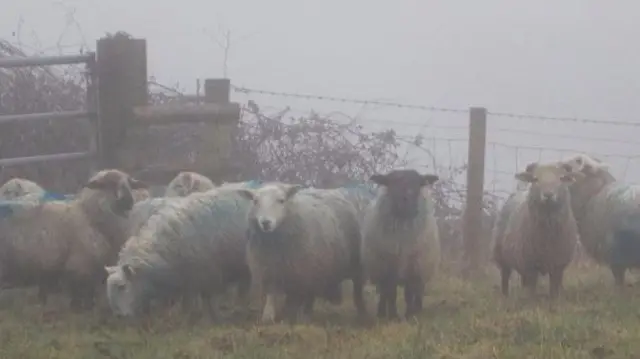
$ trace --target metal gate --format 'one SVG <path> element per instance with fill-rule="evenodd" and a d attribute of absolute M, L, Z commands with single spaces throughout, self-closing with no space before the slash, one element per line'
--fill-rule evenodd
<path fill-rule="evenodd" d="M 0 59 L 0 68 L 34 67 L 60 65 L 85 64 L 87 72 L 86 77 L 87 82 L 86 111 L 66 111 L 12 115 L 0 115 L 0 124 L 18 121 L 30 121 L 34 122 L 52 120 L 65 120 L 85 118 L 91 122 L 90 141 L 90 148 L 84 152 L 75 152 L 51 154 L 12 158 L 0 158 L 0 167 L 31 163 L 83 159 L 87 158 L 94 159 L 89 167 L 92 173 L 95 169 L 99 136 L 97 84 L 96 58 L 95 53 L 91 52 L 86 54 L 66 56 L 34 57 L 9 57 Z"/>

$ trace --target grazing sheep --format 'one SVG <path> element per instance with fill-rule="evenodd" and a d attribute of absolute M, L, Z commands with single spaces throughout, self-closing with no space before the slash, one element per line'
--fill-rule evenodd
<path fill-rule="evenodd" d="M 23 178 L 13 178 L 8 181 L 0 187 L 0 200 L 11 200 L 18 199 L 25 196 L 39 196 L 45 193 L 45 190 L 40 186 L 34 182 Z"/>
<path fill-rule="evenodd" d="M 249 270 L 245 261 L 248 201 L 232 189 L 219 188 L 201 193 L 194 193 L 175 201 L 169 201 L 148 219 L 134 236 L 128 240 L 120 252 L 117 265 L 105 268 L 108 274 L 107 285 L 108 300 L 114 314 L 124 316 L 135 316 L 146 312 L 152 299 L 174 299 L 179 296 L 197 294 L 204 298 L 212 318 L 216 315 L 211 305 L 211 297 L 224 292 L 229 285 L 236 283 L 248 288 L 250 281 Z"/>
<path fill-rule="evenodd" d="M 430 174 L 422 175 L 414 170 L 394 170 L 386 174 L 374 174 L 370 179 L 380 186 L 377 197 L 367 211 L 364 222 L 362 251 L 366 275 L 377 288 L 380 296 L 378 303 L 378 317 L 397 319 L 396 293 L 398 284 L 404 286 L 404 295 L 406 303 L 405 318 L 417 315 L 422 309 L 422 302 L 426 284 L 435 276 L 440 260 L 440 248 L 439 233 L 434 213 L 435 207 L 428 188 L 440 178 L 436 175 Z"/>
<path fill-rule="evenodd" d="M 276 321 L 275 296 L 283 292 L 286 296 L 285 307 L 292 321 L 303 305 L 306 316 L 311 313 L 315 297 L 319 296 L 334 302 L 340 294 L 340 285 L 345 278 L 353 281 L 353 300 L 361 319 L 367 315 L 363 295 L 363 280 L 359 249 L 361 240 L 360 227 L 354 206 L 338 190 L 304 189 L 300 186 L 275 182 L 266 184 L 258 189 L 238 189 L 239 193 L 253 202 L 249 214 L 249 240 L 247 250 L 247 259 L 252 277 L 266 296 L 261 319 L 264 323 Z"/>
<path fill-rule="evenodd" d="M 216 187 L 212 181 L 204 175 L 194 172 L 182 171 L 168 184 L 165 194 L 166 197 L 183 197 L 195 192 L 204 192 Z"/>
<path fill-rule="evenodd" d="M 515 174 L 516 179 L 530 183 L 528 191 L 519 191 L 512 195 L 501 212 L 501 216 L 508 216 L 505 229 L 496 228 L 493 249 L 493 258 L 501 274 L 501 288 L 504 296 L 508 296 L 509 280 L 514 269 L 519 273 L 524 287 L 534 294 L 539 275 L 550 275 L 550 299 L 556 299 L 561 288 L 565 268 L 570 264 L 578 241 L 578 230 L 570 202 L 569 184 L 582 176 L 580 172 L 573 172 L 570 166 L 559 166 L 555 163 L 547 164 L 531 163 L 524 172 Z"/>
<path fill-rule="evenodd" d="M 609 171 L 608 165 L 585 154 L 579 154 L 559 162 L 579 170 L 585 177 L 578 180 L 570 186 L 572 205 L 579 230 L 581 243 L 587 253 L 599 263 L 608 265 L 613 273 L 615 283 L 619 288 L 623 288 L 626 269 L 640 266 L 640 258 L 632 260 L 630 256 L 640 257 L 640 255 L 628 252 L 628 248 L 636 248 L 640 242 L 635 243 L 637 237 L 636 226 L 633 222 L 640 214 L 640 186 L 623 183 L 617 180 Z"/>
<path fill-rule="evenodd" d="M 117 170 L 105 170 L 99 172 L 88 181 L 75 199 L 68 201 L 53 201 L 41 203 L 23 202 L 19 208 L 14 207 L 9 215 L 0 220 L 0 283 L 10 287 L 39 286 L 46 301 L 46 291 L 55 289 L 59 283 L 67 284 L 71 297 L 71 307 L 76 309 L 84 305 L 92 306 L 96 281 L 104 278 L 104 265 L 114 259 L 125 235 L 127 216 L 133 205 L 132 189 L 144 188 L 144 184 Z"/>

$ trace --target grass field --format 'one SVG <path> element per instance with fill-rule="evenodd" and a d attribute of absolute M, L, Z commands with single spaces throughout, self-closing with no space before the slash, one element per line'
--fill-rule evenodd
<path fill-rule="evenodd" d="M 499 294 L 496 271 L 490 267 L 490 278 L 466 282 L 443 272 L 427 296 L 425 310 L 420 320 L 412 322 L 378 323 L 366 328 L 356 326 L 353 322 L 355 312 L 348 297 L 342 308 L 319 304 L 309 325 L 291 325 L 254 326 L 255 313 L 240 315 L 214 325 L 205 319 L 190 322 L 177 308 L 144 322 L 128 323 L 112 317 L 102 308 L 86 314 L 71 314 L 63 304 L 51 303 L 44 309 L 35 303 L 35 296 L 22 293 L 5 293 L 0 303 L 0 358 L 149 358 L 451 358 L 640 358 L 640 289 L 629 287 L 622 294 L 612 290 L 612 279 L 607 269 L 575 264 L 568 270 L 563 297 L 553 309 L 549 307 L 546 294 L 548 281 L 542 281 L 537 298 L 530 298 L 520 290 L 517 275 L 512 278 L 512 297 L 505 300 Z M 371 314 L 376 305 L 371 292 L 368 302 Z"/>

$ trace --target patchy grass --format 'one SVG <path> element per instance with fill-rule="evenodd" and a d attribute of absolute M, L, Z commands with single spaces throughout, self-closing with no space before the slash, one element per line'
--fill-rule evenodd
<path fill-rule="evenodd" d="M 82 315 L 70 313 L 63 304 L 50 303 L 45 310 L 35 303 L 34 294 L 6 293 L 0 302 L 0 358 L 150 358 L 399 358 L 518 358 L 640 358 L 640 290 L 628 287 L 623 294 L 612 291 L 612 279 L 607 269 L 573 264 L 568 273 L 562 298 L 554 308 L 549 307 L 547 299 L 547 280 L 541 283 L 538 297 L 530 298 L 520 290 L 517 275 L 512 278 L 512 297 L 505 300 L 499 294 L 496 271 L 492 268 L 490 278 L 466 282 L 443 273 L 427 295 L 425 311 L 419 321 L 394 323 L 378 323 L 365 329 L 354 325 L 355 312 L 347 295 L 342 307 L 319 304 L 310 324 L 258 326 L 248 319 L 227 320 L 214 326 L 204 319 L 197 321 L 190 320 L 177 308 L 144 322 L 128 323 L 110 316 L 104 309 Z M 368 306 L 372 314 L 376 304 L 370 289 Z M 254 308 L 252 319 L 258 314 Z"/>

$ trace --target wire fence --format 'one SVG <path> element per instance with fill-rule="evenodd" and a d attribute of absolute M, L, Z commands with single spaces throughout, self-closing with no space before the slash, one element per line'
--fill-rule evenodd
<path fill-rule="evenodd" d="M 640 184 L 640 127 L 640 123 L 597 119 L 544 116 L 499 112 L 492 112 L 489 108 L 487 120 L 487 133 L 485 167 L 485 190 L 503 198 L 515 188 L 515 173 L 524 169 L 529 162 L 558 160 L 579 152 L 585 152 L 608 163 L 617 179 Z M 234 86 L 234 100 L 243 103 L 251 101 L 259 104 L 264 109 L 279 112 L 286 108 L 291 116 L 303 116 L 312 112 L 343 122 L 356 121 L 364 127 L 371 130 L 392 129 L 404 144 L 403 155 L 413 167 L 443 173 L 465 165 L 468 151 L 469 109 L 446 108 L 393 102 L 381 100 L 370 100 L 261 90 Z M 464 183 L 466 179 L 463 172 L 455 180 Z"/>

